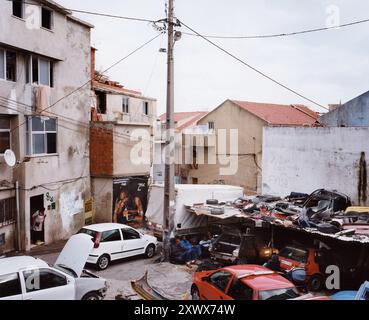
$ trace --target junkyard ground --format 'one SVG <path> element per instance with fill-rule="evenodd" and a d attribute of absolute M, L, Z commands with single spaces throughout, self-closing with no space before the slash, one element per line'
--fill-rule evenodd
<path fill-rule="evenodd" d="M 157 253 L 155 257 L 151 259 L 146 259 L 140 256 L 114 262 L 104 271 L 96 271 L 93 266 L 87 264 L 86 269 L 90 270 L 95 274 L 108 280 L 108 288 L 106 300 L 115 300 L 116 296 L 121 295 L 128 296 L 132 299 L 138 299 L 131 287 L 131 281 L 139 279 L 148 271 L 148 281 L 151 286 L 159 291 L 164 296 L 172 300 L 186 300 L 190 298 L 190 289 L 192 282 L 192 276 L 196 268 L 194 266 L 191 270 L 188 266 L 179 266 L 168 263 L 156 263 L 161 253 Z M 55 262 L 64 245 L 63 241 L 50 246 L 43 246 L 32 250 L 29 254 L 34 257 L 40 258 L 50 264 Z"/>

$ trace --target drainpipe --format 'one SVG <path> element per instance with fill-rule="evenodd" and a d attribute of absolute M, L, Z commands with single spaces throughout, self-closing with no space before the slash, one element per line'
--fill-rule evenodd
<path fill-rule="evenodd" d="M 17 220 L 17 247 L 18 251 L 21 251 L 21 238 L 20 234 L 21 230 L 20 225 L 20 216 L 19 193 L 19 182 L 17 181 L 15 182 L 16 194 L 16 202 Z"/>

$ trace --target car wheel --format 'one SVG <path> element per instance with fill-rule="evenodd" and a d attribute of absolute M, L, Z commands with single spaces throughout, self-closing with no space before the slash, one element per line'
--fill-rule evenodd
<path fill-rule="evenodd" d="M 96 265 L 98 270 L 106 270 L 108 267 L 110 263 L 110 259 L 108 255 L 104 255 L 100 256 L 98 260 Z"/>
<path fill-rule="evenodd" d="M 311 291 L 318 291 L 322 290 L 324 283 L 324 278 L 320 275 L 314 275 L 309 279 L 308 284 L 308 290 Z"/>
<path fill-rule="evenodd" d="M 191 289 L 191 296 L 192 300 L 201 300 L 199 291 L 196 285 L 194 285 Z"/>
<path fill-rule="evenodd" d="M 155 246 L 152 244 L 150 244 L 146 249 L 145 254 L 147 258 L 152 258 L 155 254 Z"/>
<path fill-rule="evenodd" d="M 87 293 L 82 299 L 83 300 L 92 300 L 90 301 L 96 300 L 100 300 L 101 298 L 99 294 L 95 292 L 89 292 L 91 293 Z"/>

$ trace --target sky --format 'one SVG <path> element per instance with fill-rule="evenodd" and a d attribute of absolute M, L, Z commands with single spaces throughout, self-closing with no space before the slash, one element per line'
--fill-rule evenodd
<path fill-rule="evenodd" d="M 246 62 L 305 96 L 323 105 L 346 102 L 369 90 L 369 22 L 355 26 L 308 34 L 268 39 L 212 40 Z M 369 18 L 369 1 L 355 0 L 277 0 L 175 0 L 175 16 L 201 34 L 228 36 L 278 34 L 336 25 Z M 286 104 L 304 104 L 317 111 L 324 110 L 267 80 L 212 46 L 201 38 L 185 35 L 175 45 L 175 111 L 195 111 L 212 110 L 227 99 Z M 157 99 L 158 116 L 166 110 L 166 54 L 158 51 L 166 46 L 166 35 L 162 35 L 152 43 L 108 72 L 112 80 L 118 81 L 127 88 L 141 91 L 145 95 Z M 92 45 L 98 49 L 96 66 L 97 70 L 104 70 L 157 34 L 150 23 L 122 20 L 74 13 L 80 18 L 93 24 Z M 165 18 L 165 0 L 56 0 L 67 8 L 125 16 L 145 18 L 156 20 Z M 183 25 L 178 31 L 189 32 Z"/>

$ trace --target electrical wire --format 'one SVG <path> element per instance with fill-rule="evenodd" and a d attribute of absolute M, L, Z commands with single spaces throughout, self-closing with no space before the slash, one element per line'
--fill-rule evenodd
<path fill-rule="evenodd" d="M 304 34 L 326 31 L 344 28 L 360 24 L 367 23 L 369 22 L 369 19 L 362 19 L 364 20 L 360 20 L 335 26 L 317 28 L 305 30 L 293 32 L 276 34 L 255 35 L 245 36 L 232 36 L 210 35 L 205 35 L 203 36 L 207 38 L 218 39 L 264 39 L 271 38 L 286 37 L 299 35 Z M 198 37 L 199 35 L 195 33 L 183 32 L 182 33 L 190 36 L 194 36 Z"/>
<path fill-rule="evenodd" d="M 192 28 L 190 27 L 182 21 L 178 20 L 180 24 L 184 26 L 192 32 L 198 35 L 198 36 L 206 41 L 218 49 L 239 62 L 250 69 L 267 79 L 271 81 L 281 87 L 307 101 L 311 103 L 324 109 L 329 110 L 328 108 L 317 102 L 300 93 L 277 80 L 268 75 L 255 67 L 251 66 L 251 65 L 235 55 L 214 42 L 210 40 Z"/>
<path fill-rule="evenodd" d="M 160 33 L 135 49 L 125 56 L 103 71 L 101 72 L 100 76 L 104 75 L 107 72 L 134 54 L 139 51 L 159 37 L 160 37 L 162 33 Z M 91 78 L 79 87 L 57 100 L 57 101 L 46 108 L 40 110 L 40 114 L 41 113 L 48 110 L 65 99 L 82 89 L 87 85 L 93 81 L 97 79 L 97 76 L 93 76 L 95 77 Z M 11 130 L 13 131 L 26 124 L 26 120 L 20 124 Z"/>
<path fill-rule="evenodd" d="M 90 15 L 99 16 L 118 19 L 134 21 L 152 23 L 156 23 L 160 22 L 160 20 L 156 20 L 143 18 L 133 17 L 124 16 L 116 15 L 105 13 L 94 12 L 85 10 L 74 9 L 63 7 L 64 10 L 72 12 Z M 25 1 L 21 0 L 7 0 L 5 1 L 14 2 L 21 2 L 25 4 L 41 7 L 48 7 L 47 4 L 38 4 Z"/>

